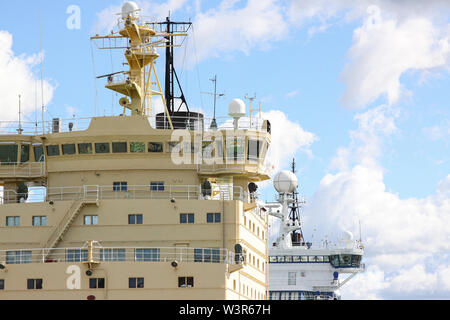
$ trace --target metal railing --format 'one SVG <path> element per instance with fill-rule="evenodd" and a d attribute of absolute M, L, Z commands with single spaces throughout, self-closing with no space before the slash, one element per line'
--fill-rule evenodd
<path fill-rule="evenodd" d="M 180 262 L 218 263 L 235 264 L 235 253 L 223 248 L 194 248 L 172 247 L 154 247 L 150 246 L 144 247 L 109 247 L 95 246 L 92 253 L 93 261 L 98 262 L 171 262 L 175 261 Z M 19 264 L 46 263 L 71 262 L 88 262 L 88 247 L 65 248 L 56 248 L 50 249 L 46 248 L 28 249 L 13 249 L 0 251 L 0 263 L 8 265 Z"/>
<path fill-rule="evenodd" d="M 216 193 L 213 191 L 211 196 L 204 196 L 200 185 L 169 185 L 161 186 L 139 185 L 116 186 L 112 185 L 106 186 L 86 185 L 84 186 L 52 187 L 44 189 L 33 190 L 27 194 L 20 194 L 13 190 L 4 190 L 3 195 L 0 199 L 1 204 L 17 203 L 19 198 L 27 196 L 26 202 L 31 203 L 35 202 L 56 201 L 90 200 L 95 201 L 99 200 L 118 199 L 173 199 L 196 200 L 236 200 L 247 201 L 247 193 L 239 186 L 228 186 L 219 190 Z"/>
<path fill-rule="evenodd" d="M 86 117 L 84 118 L 78 118 L 58 119 L 47 121 L 33 122 L 21 121 L 20 125 L 22 130 L 22 135 L 38 135 L 44 133 L 53 133 L 57 131 L 58 133 L 87 130 L 91 122 L 94 117 Z M 196 130 L 209 131 L 214 118 L 186 117 L 171 116 L 172 122 L 186 122 L 186 128 Z M 241 117 L 238 123 L 238 129 L 249 129 L 258 131 L 262 130 L 264 119 L 257 117 L 252 117 L 252 120 L 248 117 Z M 0 121 L 0 134 L 5 135 L 17 135 L 17 129 L 19 126 L 19 121 Z M 216 117 L 214 120 L 216 121 L 218 130 L 229 130 L 234 129 L 233 119 L 229 117 Z M 156 128 L 156 116 L 147 116 L 150 125 L 154 128 Z M 171 129 L 168 120 L 166 129 Z M 192 128 L 191 123 L 196 123 L 199 124 Z"/>
<path fill-rule="evenodd" d="M 0 176 L 5 178 L 10 177 L 41 177 L 45 175 L 45 162 L 28 162 L 24 163 L 0 163 Z"/>

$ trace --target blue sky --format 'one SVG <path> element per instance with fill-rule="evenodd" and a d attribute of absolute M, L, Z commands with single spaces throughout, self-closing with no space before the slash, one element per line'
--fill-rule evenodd
<path fill-rule="evenodd" d="M 264 0 L 258 1 L 206 1 L 172 0 L 167 1 L 137 1 L 146 14 L 161 18 L 171 9 L 172 19 L 194 21 L 194 33 L 178 54 L 178 72 L 190 106 L 212 115 L 212 98 L 199 92 L 212 91 L 211 78 L 217 74 L 219 91 L 227 95 L 218 101 L 219 115 L 226 115 L 228 101 L 256 93 L 265 115 L 272 116 L 279 134 L 273 143 L 288 147 L 275 149 L 271 154 L 277 170 L 287 168 L 295 155 L 301 192 L 309 202 L 304 211 L 305 235 L 312 235 L 312 228 L 331 230 L 349 229 L 356 234 L 356 222 L 361 219 L 367 242 L 367 272 L 349 283 L 342 295 L 357 299 L 430 298 L 445 299 L 450 298 L 450 261 L 448 257 L 449 228 L 442 227 L 449 222 L 450 196 L 450 94 L 449 90 L 450 42 L 449 24 L 450 4 L 446 1 L 393 1 L 389 0 L 337 1 Z M 40 12 L 42 16 L 44 71 L 46 81 L 47 117 L 94 117 L 95 85 L 98 91 L 97 115 L 119 114 L 118 97 L 105 90 L 103 80 L 94 81 L 94 76 L 121 70 L 121 52 L 112 55 L 116 62 L 112 64 L 110 53 L 94 49 L 94 66 L 92 62 L 90 35 L 108 33 L 112 18 L 119 10 L 123 1 L 18 1 L 3 4 L 4 12 L 11 12 L 0 20 L 0 41 L 12 40 L 12 46 L 7 54 L 0 54 L 0 74 L 4 80 L 11 74 L 6 67 L 21 66 L 13 75 L 21 80 L 2 82 L 3 109 L 8 104 L 14 104 L 18 84 L 22 84 L 28 119 L 34 120 L 34 85 L 39 78 Z M 71 4 L 80 7 L 81 20 L 80 29 L 68 29 L 66 23 L 70 15 L 66 11 Z M 416 232 L 424 234 L 416 241 L 427 241 L 432 247 L 417 255 L 418 245 L 408 248 Z M 271 201 L 274 191 L 268 186 L 262 190 L 262 197 Z M 15 113 L 4 109 L 5 115 L 13 120 Z M 158 72 L 163 79 L 163 57 Z M 413 288 L 408 282 L 415 278 Z"/>

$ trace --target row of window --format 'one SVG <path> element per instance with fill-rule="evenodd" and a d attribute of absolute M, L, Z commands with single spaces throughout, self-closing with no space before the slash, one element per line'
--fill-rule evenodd
<path fill-rule="evenodd" d="M 45 216 L 33 216 L 32 219 L 32 226 L 46 226 L 47 224 L 47 217 Z M 6 226 L 20 226 L 20 216 L 7 216 L 6 219 Z"/>
<path fill-rule="evenodd" d="M 360 267 L 361 263 L 362 255 L 343 254 L 338 255 L 322 256 L 269 256 L 269 263 L 330 263 L 333 267 L 337 268 L 342 267 Z"/>
<path fill-rule="evenodd" d="M 143 224 L 143 214 L 129 214 L 128 217 L 128 224 L 133 225 L 139 225 Z M 32 216 L 32 226 L 47 226 L 47 216 Z M 180 224 L 193 224 L 195 221 L 195 214 L 180 214 Z M 221 213 L 207 213 L 206 222 L 209 223 L 221 223 Z M 6 227 L 15 226 L 20 226 L 20 216 L 7 216 L 6 219 Z M 84 218 L 84 225 L 98 225 L 98 215 L 85 215 Z"/>
<path fill-rule="evenodd" d="M 330 256 L 270 256 L 269 259 L 269 263 L 329 263 L 330 261 Z"/>
<path fill-rule="evenodd" d="M 260 230 L 259 226 L 256 226 L 256 225 L 249 217 L 248 221 L 246 215 L 245 217 L 244 215 L 244 226 L 245 226 L 252 232 L 262 239 L 265 240 L 265 233 L 262 229 Z M 247 220 L 248 222 L 248 226 L 247 224 Z"/>
<path fill-rule="evenodd" d="M 43 278 L 38 278 L 36 279 L 27 279 L 27 290 L 39 290 L 43 289 Z M 188 277 L 182 276 L 184 277 L 178 277 L 178 288 L 190 288 L 194 287 L 194 277 Z M 144 277 L 129 277 L 128 280 L 128 288 L 144 288 Z M 101 289 L 105 288 L 105 278 L 89 278 L 89 289 Z M 0 290 L 5 290 L 5 280 L 0 278 Z"/>
<path fill-rule="evenodd" d="M 335 293 L 331 292 L 327 292 L 321 293 L 309 291 L 270 291 L 269 294 L 269 300 L 314 300 L 319 298 L 322 299 L 336 299 Z"/>
<path fill-rule="evenodd" d="M 194 249 L 194 262 L 199 262 L 220 263 L 221 258 L 220 249 L 211 248 L 209 249 Z M 18 251 L 6 251 L 6 264 L 27 264 L 32 263 L 32 251 L 28 250 L 22 250 Z M 154 262 L 161 261 L 159 248 L 136 248 L 134 251 L 134 261 L 152 261 Z M 100 261 L 126 261 L 126 249 L 120 248 L 101 248 L 99 257 Z M 66 262 L 81 262 L 88 261 L 88 249 L 67 249 L 65 254 Z"/>
<path fill-rule="evenodd" d="M 113 191 L 117 192 L 122 191 L 128 191 L 128 183 L 126 182 L 113 182 Z M 164 186 L 164 182 L 151 182 L 150 185 L 150 191 L 163 191 L 165 190 Z"/>

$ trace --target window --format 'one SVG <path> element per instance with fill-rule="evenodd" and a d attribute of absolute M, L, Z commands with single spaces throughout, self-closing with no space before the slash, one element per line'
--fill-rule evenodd
<path fill-rule="evenodd" d="M 219 263 L 220 261 L 220 249 L 194 249 L 194 262 L 208 262 Z"/>
<path fill-rule="evenodd" d="M 4 290 L 4 279 L 0 279 L 0 290 Z"/>
<path fill-rule="evenodd" d="M 35 226 L 46 226 L 47 224 L 47 217 L 45 216 L 33 216 L 32 219 L 32 225 Z"/>
<path fill-rule="evenodd" d="M 21 160 L 20 159 L 21 163 L 25 163 L 29 161 L 30 153 L 30 144 L 22 144 L 21 147 L 21 152 L 20 156 Z"/>
<path fill-rule="evenodd" d="M 296 285 L 296 272 L 288 272 L 288 285 Z"/>
<path fill-rule="evenodd" d="M 96 215 L 90 215 L 88 216 L 84 216 L 84 225 L 97 225 L 98 223 L 98 216 Z"/>
<path fill-rule="evenodd" d="M 132 215 L 128 215 L 128 224 L 143 224 L 143 215 L 141 214 L 130 214 Z"/>
<path fill-rule="evenodd" d="M 179 142 L 167 142 L 166 152 L 168 153 L 175 152 L 179 152 L 181 151 L 181 147 Z"/>
<path fill-rule="evenodd" d="M 227 160 L 231 160 L 240 161 L 244 160 L 245 140 L 243 137 L 234 137 L 230 138 L 227 138 L 226 142 L 226 146 Z"/>
<path fill-rule="evenodd" d="M 20 226 L 20 217 L 18 216 L 10 216 L 6 217 L 6 226 Z"/>
<path fill-rule="evenodd" d="M 60 152 L 59 145 L 51 145 L 47 146 L 47 155 L 50 156 L 59 156 L 60 154 Z"/>
<path fill-rule="evenodd" d="M 89 288 L 92 289 L 96 289 L 105 288 L 105 279 L 103 278 L 90 278 L 89 281 Z"/>
<path fill-rule="evenodd" d="M 43 281 L 42 279 L 27 279 L 27 289 L 32 290 L 42 289 L 42 285 Z"/>
<path fill-rule="evenodd" d="M 152 248 L 141 248 L 135 250 L 135 260 L 138 261 L 160 261 L 160 249 Z"/>
<path fill-rule="evenodd" d="M 223 145 L 223 141 L 221 140 L 216 140 L 216 151 L 215 156 L 216 158 L 220 158 L 222 159 L 224 158 Z"/>
<path fill-rule="evenodd" d="M 193 224 L 194 222 L 194 214 L 180 214 L 180 223 L 183 224 L 190 223 L 188 224 Z"/>
<path fill-rule="evenodd" d="M 34 148 L 34 153 L 35 161 L 38 162 L 43 162 L 44 160 L 44 153 L 43 146 L 41 145 L 34 145 L 33 150 Z"/>
<path fill-rule="evenodd" d="M 108 143 L 95 143 L 95 152 L 98 154 L 103 154 L 110 153 L 110 144 Z"/>
<path fill-rule="evenodd" d="M 88 259 L 88 250 L 72 249 L 67 249 L 66 254 L 66 262 L 78 262 L 87 261 Z"/>
<path fill-rule="evenodd" d="M 80 154 L 92 154 L 93 152 L 92 144 L 90 143 L 81 143 L 83 144 L 78 144 L 79 155 Z"/>
<path fill-rule="evenodd" d="M 148 145 L 148 152 L 153 153 L 162 153 L 163 151 L 163 144 L 161 143 L 150 142 Z"/>
<path fill-rule="evenodd" d="M 164 182 L 151 182 L 150 185 L 150 190 L 153 191 L 164 191 Z"/>
<path fill-rule="evenodd" d="M 221 214 L 219 213 L 207 213 L 207 223 L 220 223 L 221 221 Z"/>
<path fill-rule="evenodd" d="M 259 159 L 260 155 L 261 148 L 263 143 L 263 141 L 259 140 L 253 140 L 249 139 L 248 144 L 248 150 L 247 159 L 256 161 Z"/>
<path fill-rule="evenodd" d="M 2 165 L 8 165 L 17 163 L 18 151 L 18 147 L 16 144 L 12 143 L 9 143 L 5 144 L 0 144 L 0 161 Z"/>
<path fill-rule="evenodd" d="M 178 287 L 182 288 L 187 287 L 194 287 L 194 278 L 192 277 L 179 277 L 178 280 Z"/>
<path fill-rule="evenodd" d="M 127 182 L 114 182 L 113 185 L 113 191 L 127 191 Z"/>
<path fill-rule="evenodd" d="M 135 153 L 145 153 L 145 143 L 143 142 L 131 142 L 130 145 L 130 152 Z"/>
<path fill-rule="evenodd" d="M 63 143 L 62 148 L 63 155 L 71 155 L 76 154 L 75 144 L 64 144 Z"/>
<path fill-rule="evenodd" d="M 125 142 L 113 142 L 112 145 L 113 153 L 127 153 L 127 143 Z"/>
<path fill-rule="evenodd" d="M 32 257 L 32 252 L 30 251 L 7 251 L 6 254 L 6 264 L 24 264 L 31 263 Z"/>
<path fill-rule="evenodd" d="M 129 278 L 129 288 L 144 288 L 144 278 Z"/>
<path fill-rule="evenodd" d="M 103 261 L 125 261 L 125 258 L 126 254 L 125 249 L 113 249 L 109 248 L 107 249 L 100 249 L 100 260 Z"/>

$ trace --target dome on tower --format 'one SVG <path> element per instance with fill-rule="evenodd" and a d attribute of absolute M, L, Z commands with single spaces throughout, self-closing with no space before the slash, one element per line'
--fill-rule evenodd
<path fill-rule="evenodd" d="M 285 170 L 278 173 L 277 173 L 273 179 L 274 188 L 276 189 L 278 193 L 290 193 L 295 191 L 295 190 L 298 186 L 298 180 L 294 173 L 290 171 Z"/>

